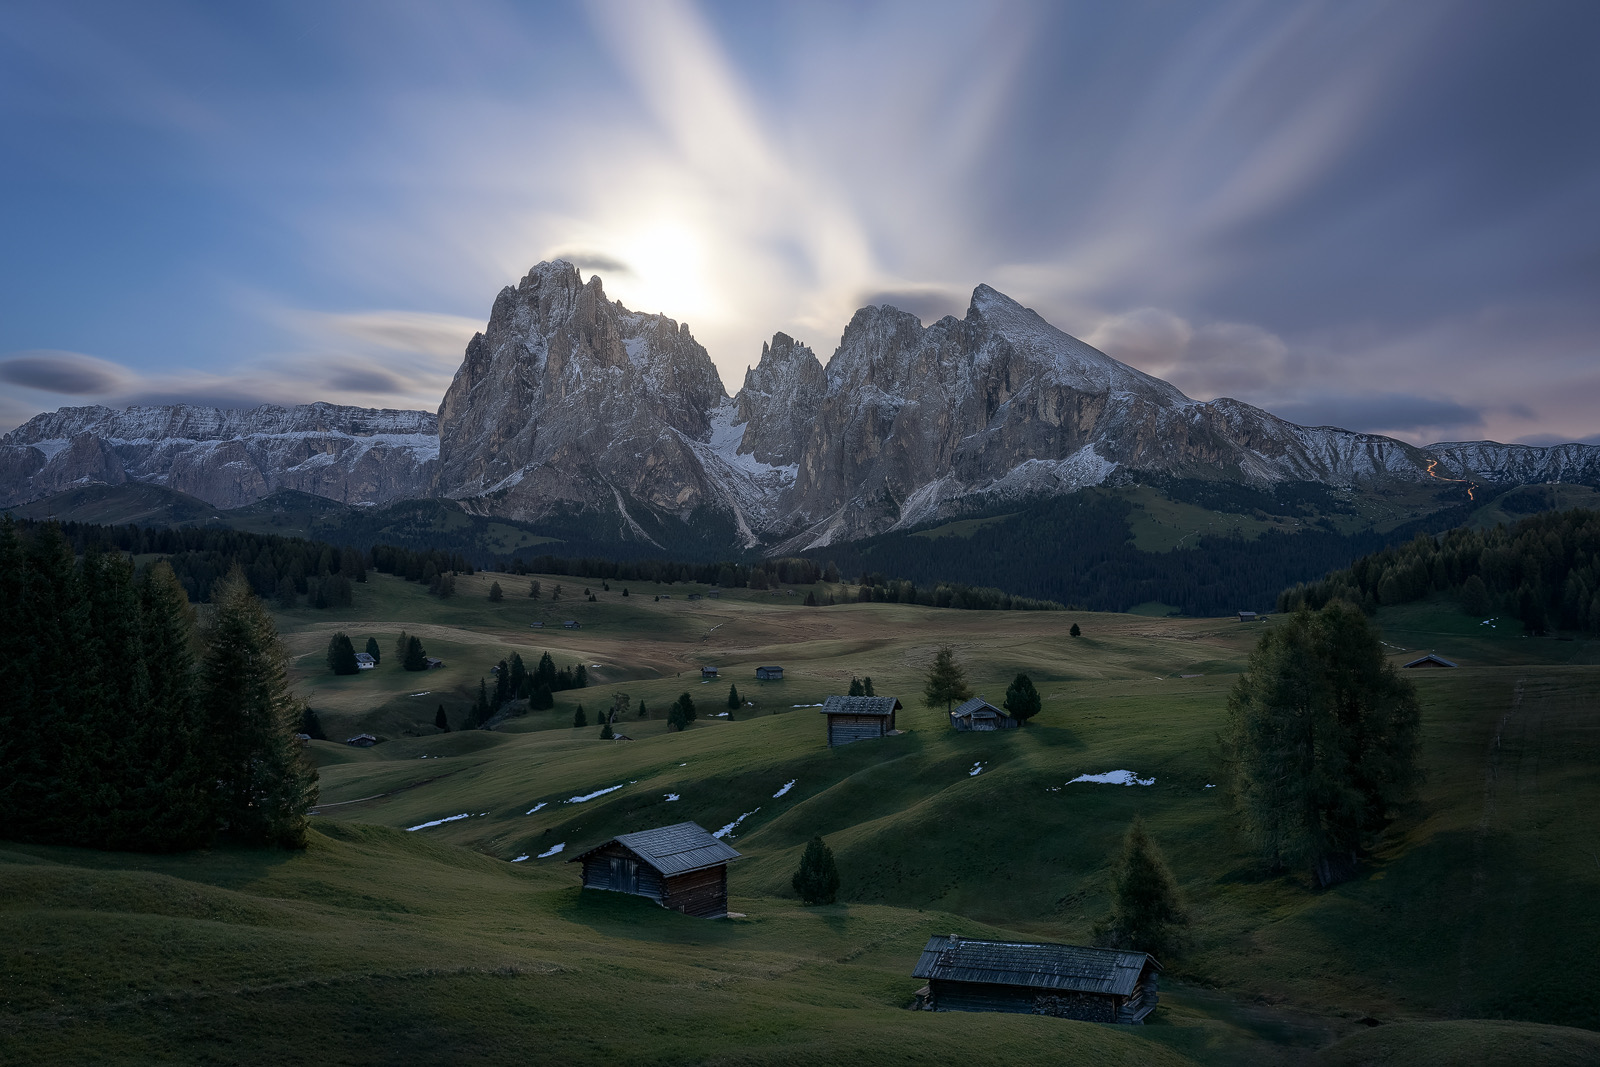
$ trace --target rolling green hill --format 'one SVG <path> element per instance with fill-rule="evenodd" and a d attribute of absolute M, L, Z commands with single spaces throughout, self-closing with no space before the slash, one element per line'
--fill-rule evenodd
<path fill-rule="evenodd" d="M 316 741 L 323 791 L 312 847 L 303 854 L 231 851 L 158 858 L 21 845 L 0 848 L 0 1059 L 28 1062 L 363 1062 L 914 1063 L 1447 1063 L 1485 1049 L 1524 1065 L 1592 1062 L 1600 1021 L 1600 971 L 1589 949 L 1600 930 L 1600 867 L 1589 827 L 1599 791 L 1600 642 L 1535 639 L 1461 623 L 1449 605 L 1409 604 L 1379 614 L 1396 657 L 1436 649 L 1464 666 L 1416 677 L 1423 698 L 1425 789 L 1358 879 L 1320 894 L 1298 877 L 1269 877 L 1235 837 L 1214 741 L 1229 688 L 1257 633 L 1239 622 L 1076 613 L 963 613 L 881 603 L 809 608 L 780 593 L 741 591 L 691 603 L 682 584 L 568 599 L 515 594 L 527 580 L 479 573 L 445 602 L 390 576 L 372 575 L 349 608 L 284 612 L 278 620 L 296 660 L 295 681 L 335 738 L 366 729 L 394 739 L 367 750 Z M 910 1012 L 912 965 L 927 935 L 946 932 L 1082 941 L 1107 905 L 1107 864 L 1133 814 L 1143 814 L 1188 895 L 1197 919 L 1191 950 L 1171 961 L 1152 1025 L 1129 1031 L 1043 1018 Z M 686 819 L 733 829 L 732 920 L 691 920 L 634 899 L 579 891 L 567 858 L 617 833 Z M 479 678 L 508 650 L 588 664 L 595 684 L 492 730 L 438 734 L 430 724 L 441 701 L 456 722 Z M 1018 669 L 1039 683 L 1046 710 L 1025 730 L 959 735 L 916 699 L 923 667 L 941 643 L 953 643 L 979 691 L 995 700 Z M 829 751 L 815 705 L 858 673 L 906 701 L 898 736 Z M 814 832 L 827 835 L 844 876 L 840 904 L 804 909 L 787 887 L 801 847 Z M 618 724 L 634 741 L 604 742 L 570 725 L 577 701 L 593 715 L 619 689 L 647 702 L 653 717 Z M 332 630 L 379 637 L 387 656 L 379 670 L 335 679 L 320 660 Z M 400 627 L 419 634 L 447 668 L 408 675 L 387 654 Z M 688 690 L 702 718 L 683 734 L 665 730 L 667 702 Z M 1073 777 L 1122 768 L 1155 780 L 1148 788 L 1072 783 Z M 753 704 L 720 720 L 730 679 Z M 782 663 L 785 682 L 756 683 L 754 665 Z M 718 683 L 698 681 L 704 663 L 722 669 Z M 582 630 L 532 626 L 577 618 Z M 492 579 L 511 595 L 488 602 Z"/>

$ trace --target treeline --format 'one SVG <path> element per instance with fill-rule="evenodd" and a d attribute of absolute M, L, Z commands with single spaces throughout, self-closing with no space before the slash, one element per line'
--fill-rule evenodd
<path fill-rule="evenodd" d="M 244 845 L 304 846 L 307 810 L 316 797 L 316 774 L 295 736 L 305 709 L 288 691 L 286 655 L 267 612 L 239 570 L 211 589 L 210 625 L 199 631 L 184 587 L 169 564 L 159 561 L 138 574 L 129 555 L 91 540 L 78 560 L 73 545 L 53 523 L 22 530 L 7 517 L 0 525 L 0 641 L 6 652 L 0 719 L 0 834 L 13 840 L 144 851 L 178 851 L 224 838 Z"/>
<path fill-rule="evenodd" d="M 164 556 L 191 602 L 210 602 L 213 588 L 237 566 L 256 595 L 274 601 L 283 607 L 293 607 L 302 602 L 320 608 L 349 606 L 353 599 L 353 583 L 366 582 L 368 563 L 365 554 L 351 548 L 340 548 L 324 542 L 216 528 L 167 529 L 70 523 L 59 525 L 59 533 L 79 556 L 90 550 Z M 18 526 L 23 531 L 37 529 L 38 524 L 24 519 Z"/>
<path fill-rule="evenodd" d="M 1487 530 L 1455 529 L 1438 538 L 1421 534 L 1408 543 L 1367 555 L 1320 581 L 1295 585 L 1279 594 L 1278 610 L 1291 611 L 1303 605 L 1318 609 L 1333 601 L 1348 601 L 1372 613 L 1378 606 L 1413 602 L 1441 592 L 1455 597 L 1466 614 L 1507 616 L 1519 619 L 1528 633 L 1542 633 L 1554 628 L 1600 633 L 1600 513 L 1584 510 L 1535 515 L 1509 527 L 1499 526 Z"/>
<path fill-rule="evenodd" d="M 1134 507 L 1122 498 L 1091 490 L 1029 505 L 1012 516 L 984 525 L 965 536 L 928 537 L 900 531 L 857 542 L 830 546 L 827 551 L 844 571 L 893 573 L 922 587 L 961 582 L 1090 610 L 1121 611 L 1145 602 L 1161 602 L 1191 615 L 1220 615 L 1242 609 L 1269 610 L 1283 588 L 1346 565 L 1359 556 L 1408 539 L 1423 528 L 1439 529 L 1465 520 L 1466 508 L 1449 509 L 1387 533 L 1367 532 L 1345 535 L 1321 526 L 1290 534 L 1271 531 L 1253 539 L 1221 534 L 1198 537 L 1194 545 L 1165 552 L 1146 552 L 1134 546 L 1128 523 Z"/>
<path fill-rule="evenodd" d="M 533 573 L 564 575 L 608 581 L 633 581 L 659 583 L 691 582 L 728 588 L 775 589 L 785 585 L 813 585 L 819 582 L 838 583 L 844 580 L 836 563 L 800 558 L 786 558 L 747 563 L 703 563 L 663 560 L 616 561 L 597 557 L 571 558 L 542 555 L 531 559 L 513 558 L 502 565 L 512 573 L 522 575 Z M 955 582 L 937 581 L 922 585 L 876 572 L 859 576 L 856 601 L 918 604 L 928 606 L 974 610 L 1058 610 L 1062 605 L 1049 601 L 1012 595 L 998 588 L 975 587 Z M 807 593 L 806 605 L 819 604 L 814 593 Z"/>
<path fill-rule="evenodd" d="M 538 573 L 609 580 L 661 583 L 690 582 L 732 588 L 768 589 L 789 585 L 813 585 L 820 581 L 839 582 L 841 573 L 835 565 L 804 558 L 783 558 L 744 563 L 728 562 L 691 562 L 660 559 L 619 560 L 600 557 L 567 558 L 541 554 L 528 560 L 518 556 L 501 562 L 503 569 L 518 575 Z"/>

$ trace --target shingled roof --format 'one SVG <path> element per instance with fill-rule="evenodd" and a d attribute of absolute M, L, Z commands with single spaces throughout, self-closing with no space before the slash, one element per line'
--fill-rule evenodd
<path fill-rule="evenodd" d="M 577 862 L 614 842 L 620 843 L 664 875 L 676 875 L 722 864 L 741 857 L 740 853 L 693 822 L 685 822 L 664 827 L 621 835 L 569 860 Z"/>
<path fill-rule="evenodd" d="M 823 714 L 877 715 L 887 716 L 903 707 L 895 697 L 831 696 L 826 699 L 822 710 Z"/>
<path fill-rule="evenodd" d="M 1004 716 L 1008 713 L 979 697 L 974 697 L 955 708 L 951 714 L 957 716 L 964 716 L 971 713 L 987 710 L 991 714 Z"/>
<path fill-rule="evenodd" d="M 1033 987 L 1122 996 L 1133 996 L 1145 966 L 1160 970 L 1160 965 L 1146 953 L 1093 948 L 1047 943 L 998 942 L 937 935 L 929 938 L 912 977 L 953 981 Z"/>

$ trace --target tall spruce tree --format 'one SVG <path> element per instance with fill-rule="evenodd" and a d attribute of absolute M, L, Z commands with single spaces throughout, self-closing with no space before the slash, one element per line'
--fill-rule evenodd
<path fill-rule="evenodd" d="M 365 651 L 372 659 L 375 665 L 381 664 L 381 649 L 375 637 L 369 636 L 366 642 Z"/>
<path fill-rule="evenodd" d="M 426 670 L 428 666 L 425 650 L 419 638 L 415 636 L 408 636 L 406 643 L 402 665 L 405 670 L 414 672 Z"/>
<path fill-rule="evenodd" d="M 739 694 L 735 684 L 730 684 L 730 688 L 727 700 L 727 706 L 730 711 L 737 709 L 743 705 Z"/>
<path fill-rule="evenodd" d="M 353 644 L 348 636 L 342 632 L 336 632 L 330 640 L 327 650 L 327 665 L 334 675 L 354 675 L 359 673 L 359 666 Z"/>
<path fill-rule="evenodd" d="M 1021 725 L 1026 725 L 1027 721 L 1039 713 L 1043 704 L 1040 696 L 1028 675 L 1024 673 L 1018 673 L 1008 688 L 1003 704 L 1004 710 Z"/>
<path fill-rule="evenodd" d="M 219 783 L 218 812 L 222 830 L 239 843 L 297 848 L 305 846 L 307 827 L 306 813 L 317 796 L 317 774 L 294 735 L 304 709 L 288 690 L 287 657 L 269 615 L 255 597 L 241 571 L 236 568 L 213 592 L 214 617 L 207 633 L 207 646 L 200 674 L 200 699 Z"/>
<path fill-rule="evenodd" d="M 442 732 L 451 732 L 444 706 L 445 705 L 441 704 L 438 706 L 435 718 L 435 727 Z"/>
<path fill-rule="evenodd" d="M 161 559 L 146 570 L 139 583 L 142 651 L 145 663 L 147 701 L 132 737 L 132 761 L 142 771 L 124 797 L 127 811 L 139 813 L 121 829 L 122 848 L 149 851 L 180 851 L 202 846 L 213 837 L 216 777 L 206 760 L 205 729 L 197 699 L 195 652 L 198 640 L 195 616 L 184 589 L 167 562 Z"/>

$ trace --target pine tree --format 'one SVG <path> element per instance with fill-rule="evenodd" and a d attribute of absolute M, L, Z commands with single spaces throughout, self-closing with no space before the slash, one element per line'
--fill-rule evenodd
<path fill-rule="evenodd" d="M 1113 945 L 1159 956 L 1179 948 L 1190 918 L 1177 883 L 1156 843 L 1150 838 L 1140 817 L 1136 816 L 1125 835 L 1120 856 L 1113 873 L 1113 904 L 1111 914 L 1097 926 L 1100 941 Z"/>
<path fill-rule="evenodd" d="M 864 687 L 859 678 L 852 676 L 849 685 L 847 695 L 852 696 L 861 696 L 865 695 Z"/>
<path fill-rule="evenodd" d="M 419 638 L 411 636 L 407 638 L 402 665 L 405 670 L 414 672 L 426 670 L 428 666 L 425 650 Z"/>
<path fill-rule="evenodd" d="M 476 700 L 468 722 L 468 728 L 473 729 L 480 728 L 488 722 L 492 714 L 490 707 L 490 700 L 485 680 L 480 678 Z"/>
<path fill-rule="evenodd" d="M 541 589 L 539 581 L 531 581 L 528 596 L 533 599 L 537 599 L 540 597 Z"/>
<path fill-rule="evenodd" d="M 692 699 L 687 692 L 683 692 L 674 703 L 669 711 L 668 718 L 669 727 L 681 731 L 687 728 L 697 717 L 696 709 Z"/>
<path fill-rule="evenodd" d="M 508 683 L 508 689 L 509 699 L 526 699 L 529 693 L 529 675 L 519 653 L 513 653 L 510 662 L 510 679 Z"/>
<path fill-rule="evenodd" d="M 586 688 L 588 684 L 587 668 L 581 663 L 576 666 L 574 673 L 574 688 Z"/>
<path fill-rule="evenodd" d="M 1078 623 L 1074 622 L 1069 629 L 1069 635 L 1075 638 L 1081 636 L 1082 631 Z"/>
<path fill-rule="evenodd" d="M 135 738 L 150 712 L 148 684 L 142 638 L 142 618 L 131 562 L 119 554 L 105 554 L 90 546 L 81 564 L 81 588 L 86 600 L 87 626 L 77 653 L 81 664 L 75 712 L 62 725 L 65 758 L 59 768 L 59 788 L 76 799 L 69 839 L 93 848 L 120 848 L 129 834 L 143 837 L 142 815 L 133 802 L 145 770 L 137 760 Z"/>
<path fill-rule="evenodd" d="M 336 675 L 354 675 L 360 672 L 353 644 L 344 632 L 336 632 L 330 640 L 327 651 L 327 661 L 330 671 Z"/>
<path fill-rule="evenodd" d="M 1491 602 L 1487 588 L 1482 578 L 1474 573 L 1461 586 L 1461 603 L 1463 612 L 1468 615 L 1481 618 L 1491 611 Z"/>
<path fill-rule="evenodd" d="M 731 710 L 737 709 L 743 705 L 735 684 L 730 684 L 730 688 L 727 700 L 727 707 Z"/>
<path fill-rule="evenodd" d="M 573 723 L 574 728 L 582 728 L 587 726 L 587 717 L 583 706 L 580 702 L 576 707 L 574 714 Z"/>
<path fill-rule="evenodd" d="M 510 674 L 510 668 L 508 662 L 503 659 L 496 665 L 498 669 L 494 673 L 496 679 L 493 700 L 491 707 L 497 711 L 507 703 L 512 697 Z"/>
<path fill-rule="evenodd" d="M 931 708 L 945 703 L 947 711 L 955 704 L 971 698 L 973 694 L 967 683 L 964 668 L 955 661 L 952 647 L 946 646 L 938 651 L 934 662 L 929 668 L 924 693 L 924 705 Z"/>
<path fill-rule="evenodd" d="M 503 600 L 503 593 L 498 581 L 493 581 L 491 585 L 488 596 L 488 599 L 492 602 L 499 602 Z"/>
<path fill-rule="evenodd" d="M 553 707 L 553 696 L 552 691 L 548 686 L 541 683 L 535 683 L 530 694 L 529 701 L 531 710 L 547 710 Z"/>
<path fill-rule="evenodd" d="M 615 735 L 609 720 L 603 724 L 599 737 L 603 740 L 615 740 Z"/>
<path fill-rule="evenodd" d="M 541 657 L 534 671 L 534 680 L 537 685 L 541 685 L 548 690 L 554 690 L 557 671 L 552 659 L 548 652 L 544 652 Z"/>
<path fill-rule="evenodd" d="M 435 727 L 442 732 L 451 732 L 446 715 L 444 705 L 440 704 L 438 706 L 435 718 Z"/>
<path fill-rule="evenodd" d="M 397 638 L 395 649 L 395 658 L 404 661 L 409 645 L 409 637 L 405 630 L 401 630 Z"/>
<path fill-rule="evenodd" d="M 287 681 L 287 657 L 270 618 L 237 567 L 213 594 L 214 615 L 200 674 L 200 701 L 219 785 L 218 812 L 223 830 L 239 843 L 304 848 L 307 831 L 306 812 L 317 798 L 317 775 L 294 736 L 304 708 L 290 693 Z"/>
<path fill-rule="evenodd" d="M 326 740 L 327 738 L 319 717 L 313 708 L 306 706 L 303 713 L 299 731 L 314 740 Z"/>
<path fill-rule="evenodd" d="M 829 904 L 835 902 L 840 884 L 840 879 L 833 853 L 820 836 L 814 836 L 808 844 L 803 854 L 798 868 L 792 879 L 792 887 L 805 905 Z"/>
<path fill-rule="evenodd" d="M 648 718 L 648 712 L 646 704 L 642 699 L 638 704 L 637 717 L 640 719 Z"/>
<path fill-rule="evenodd" d="M 1008 714 L 1023 726 L 1041 710 L 1042 702 L 1040 696 L 1028 675 L 1019 673 L 1008 688 L 1003 705 Z"/>
<path fill-rule="evenodd" d="M 365 651 L 372 659 L 374 664 L 376 665 L 381 663 L 381 652 L 379 644 L 375 637 L 369 636 L 366 642 Z"/>
<path fill-rule="evenodd" d="M 864 676 L 862 680 L 862 695 L 871 697 L 876 696 L 872 680 L 870 676 Z"/>

